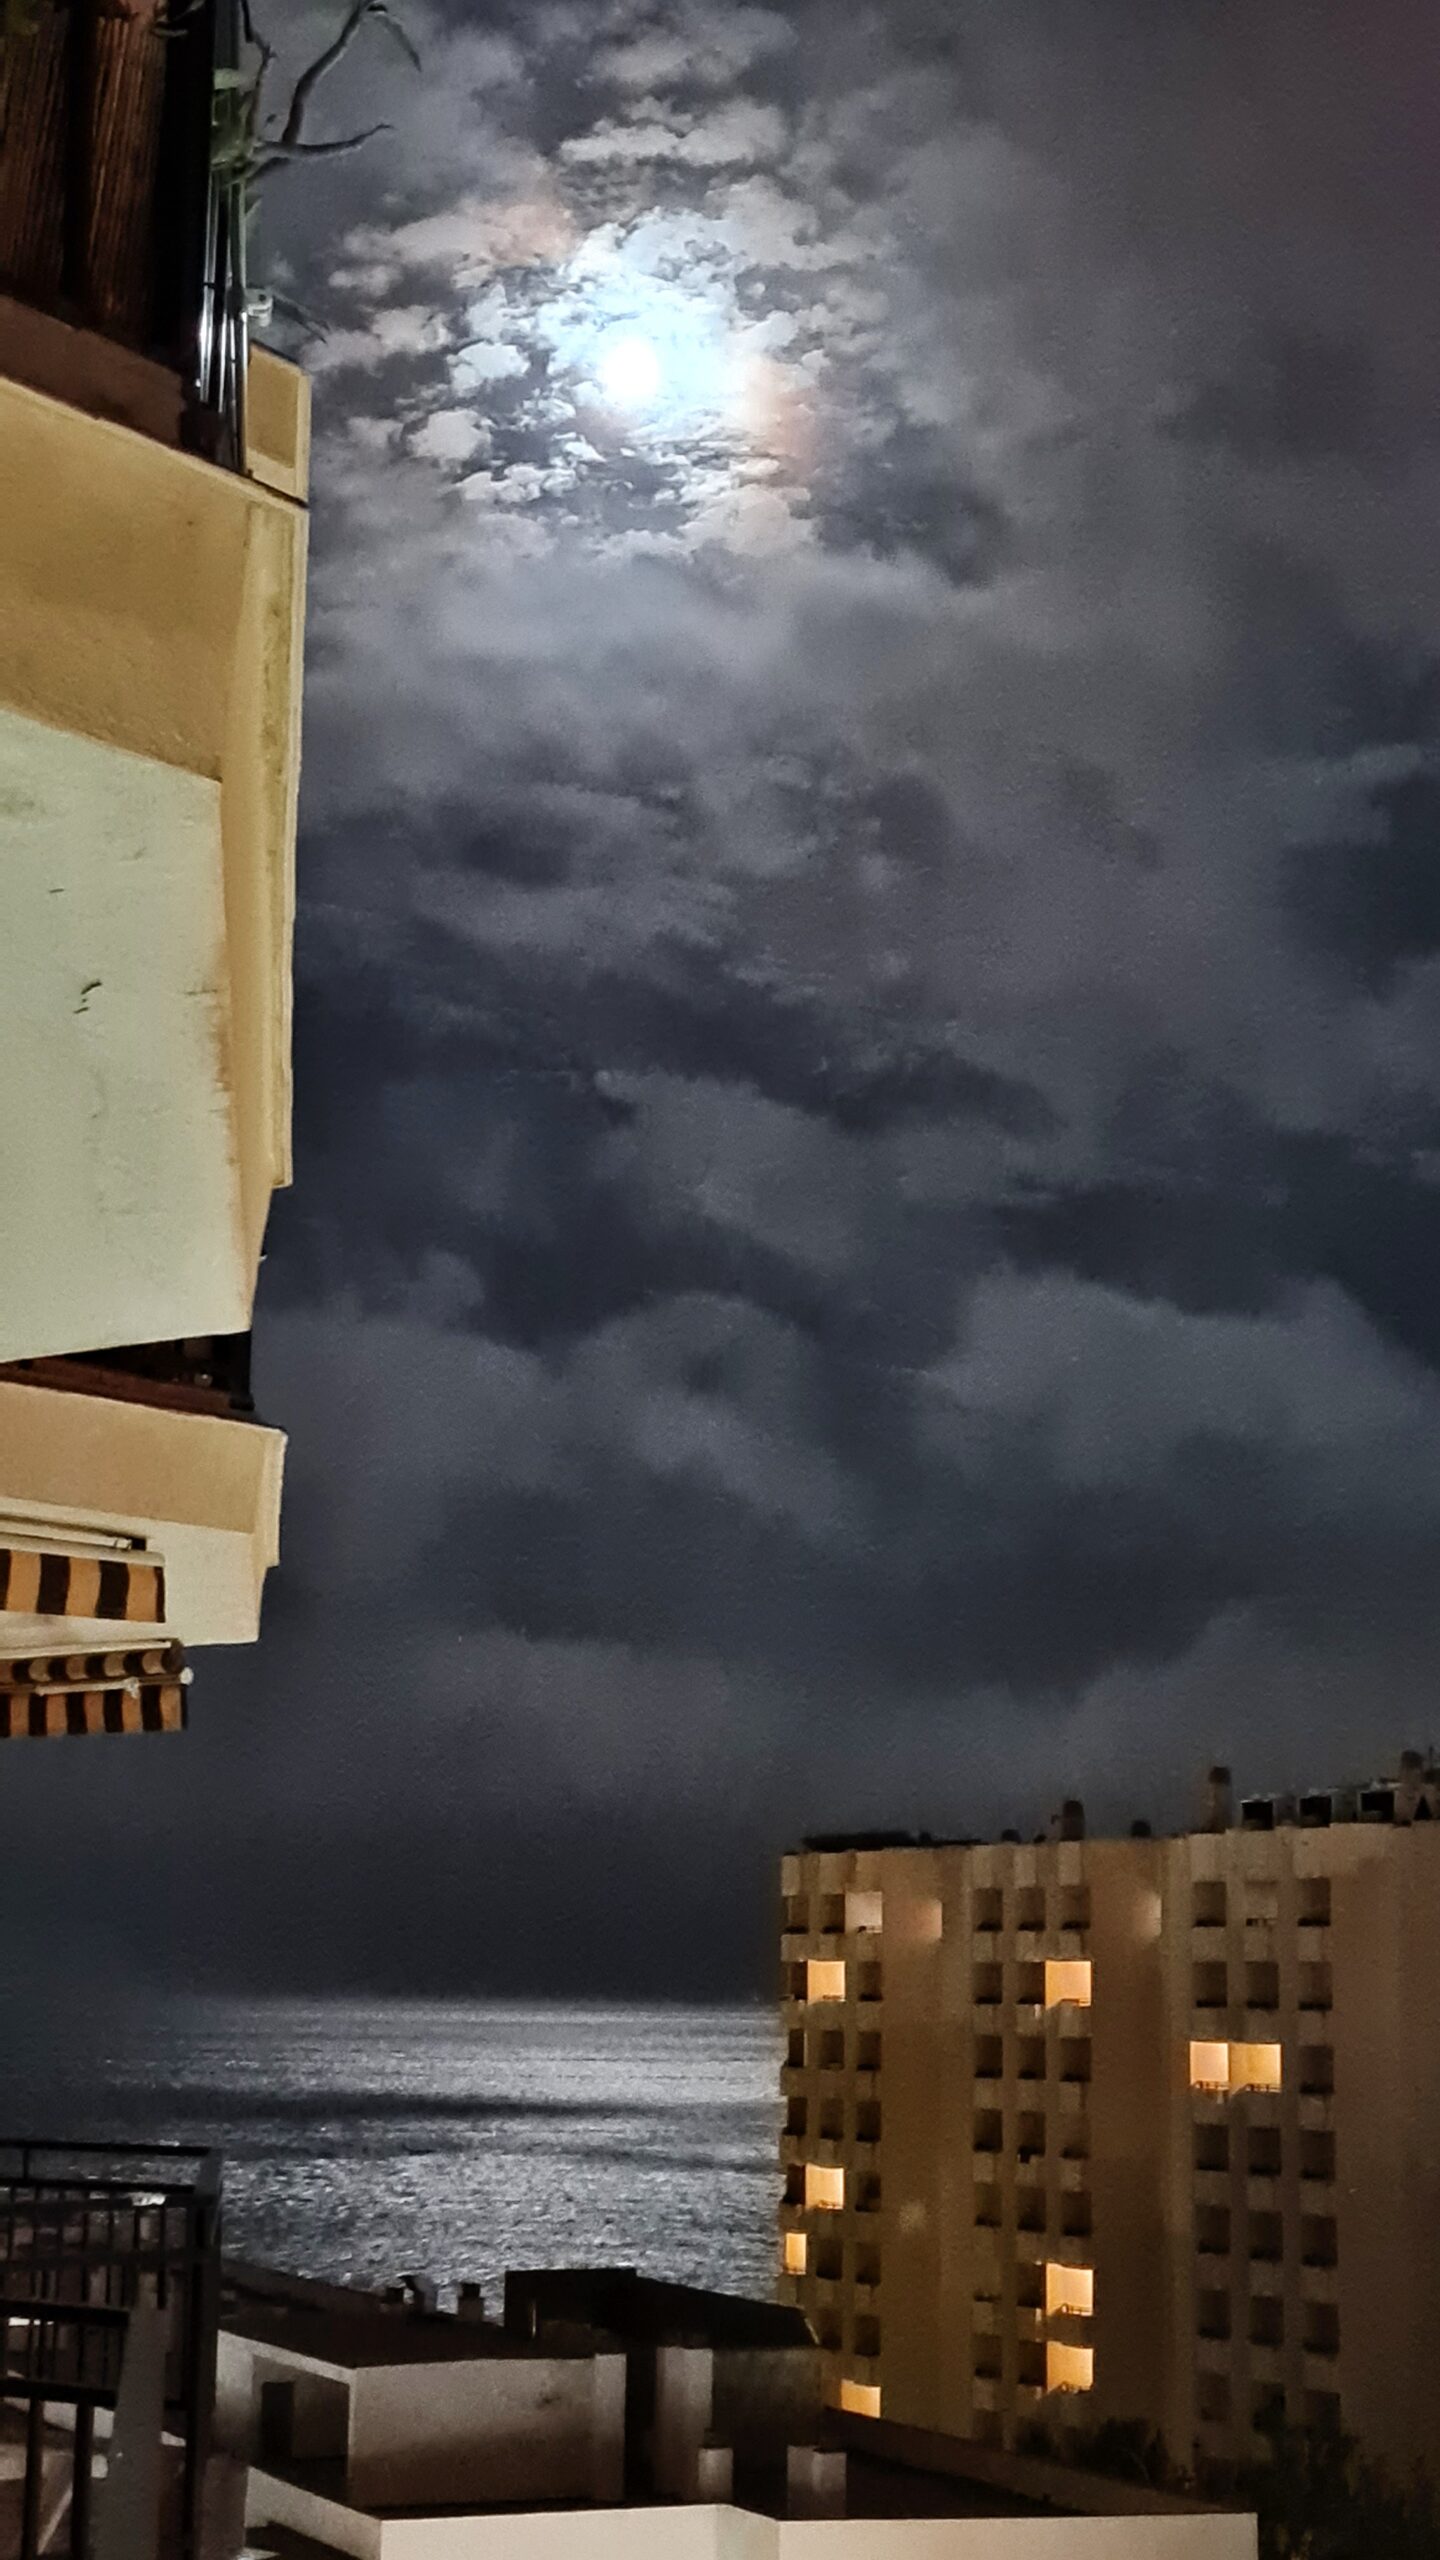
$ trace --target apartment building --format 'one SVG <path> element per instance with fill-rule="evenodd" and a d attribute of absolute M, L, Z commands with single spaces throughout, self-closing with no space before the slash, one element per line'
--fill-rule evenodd
<path fill-rule="evenodd" d="M 1364 1790 L 1232 1804 L 1218 1776 L 1204 1829 L 1175 1838 L 1089 1839 L 1072 1804 L 1044 1840 L 949 1844 L 893 1837 L 818 1841 L 783 1862 L 785 2030 L 781 2297 L 803 2307 L 825 2354 L 828 2394 L 839 2407 L 1013 2447 L 1038 2423 L 1060 2431 L 1135 2420 L 1159 2431 L 1178 2462 L 1247 2460 L 1270 2423 L 1342 2428 L 1400 2469 L 1440 2446 L 1440 2299 L 1427 2240 L 1440 2221 L 1440 1783 L 1407 1754 L 1398 1780 Z"/>
<path fill-rule="evenodd" d="M 301 375 L 247 341 L 242 181 L 213 162 L 213 104 L 239 42 L 234 1 L 35 0 L 0 31 L 0 983 L 6 1026 L 0 1128 L 5 1254 L 0 1280 L 0 1737 L 174 1730 L 185 1720 L 185 1647 L 254 1639 L 264 1574 L 277 1555 L 282 1439 L 253 1418 L 246 1343 L 271 1195 L 289 1179 L 291 951 L 306 537 L 308 403 Z"/>

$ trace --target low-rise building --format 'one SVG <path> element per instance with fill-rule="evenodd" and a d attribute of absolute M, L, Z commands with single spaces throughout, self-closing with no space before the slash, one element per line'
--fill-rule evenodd
<path fill-rule="evenodd" d="M 222 2306 L 215 2430 L 217 2445 L 248 2467 L 247 2550 L 277 2560 L 697 2560 L 1255 2560 L 1255 2521 L 1076 2473 L 822 2411 L 820 2361 L 806 2325 L 792 2310 L 645 2280 L 630 2270 L 563 2270 L 508 2279 L 503 2323 L 487 2322 L 473 2293 L 456 2314 L 436 2311 L 414 2289 L 407 2300 L 230 2267 Z"/>

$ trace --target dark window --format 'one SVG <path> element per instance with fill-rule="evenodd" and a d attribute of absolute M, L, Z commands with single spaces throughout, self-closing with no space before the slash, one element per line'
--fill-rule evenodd
<path fill-rule="evenodd" d="M 1337 2261 L 1337 2243 L 1336 2224 L 1331 2217 L 1306 2215 L 1301 2218 L 1300 2232 L 1302 2261 L 1305 2265 L 1327 2268 L 1333 2267 Z"/>
<path fill-rule="evenodd" d="M 1229 2128 L 1222 2124 L 1197 2124 L 1194 2129 L 1194 2164 L 1197 2171 L 1210 2172 L 1225 2172 L 1229 2166 Z"/>
<path fill-rule="evenodd" d="M 1299 2136 L 1299 2163 L 1301 2178 L 1329 2184 L 1335 2178 L 1336 2144 L 1334 2133 L 1326 2130 L 1304 2130 Z"/>
<path fill-rule="evenodd" d="M 1250 2126 L 1247 2137 L 1247 2171 L 1251 2177 L 1273 2177 L 1279 2174 L 1281 2167 L 1281 2136 L 1278 2128 L 1269 2126 Z"/>
<path fill-rule="evenodd" d="M 1195 2216 L 1196 2246 L 1202 2255 L 1224 2255 L 1228 2253 L 1230 2242 L 1230 2215 L 1226 2207 L 1204 2205 L 1198 2208 Z"/>

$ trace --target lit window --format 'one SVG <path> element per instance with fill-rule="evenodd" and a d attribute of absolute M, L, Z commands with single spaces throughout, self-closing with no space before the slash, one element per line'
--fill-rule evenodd
<path fill-rule="evenodd" d="M 1282 2049 L 1278 2043 L 1236 2043 L 1231 2046 L 1229 2084 L 1232 2090 L 1276 2091 L 1282 2086 Z"/>
<path fill-rule="evenodd" d="M 1064 2004 L 1087 2007 L 1091 2005 L 1092 1987 L 1092 1967 L 1088 1961 L 1050 1961 L 1045 1962 L 1045 2005 L 1049 2008 Z"/>
<path fill-rule="evenodd" d="M 882 1930 L 883 1896 L 879 1891 L 854 1891 L 846 1894 L 845 1917 L 846 1931 L 856 1933 L 878 1933 Z"/>
<path fill-rule="evenodd" d="M 1230 2047 L 1222 2042 L 1192 2041 L 1190 2045 L 1190 2083 L 1193 2088 L 1211 2091 L 1226 2091 L 1230 2085 Z"/>
<path fill-rule="evenodd" d="M 806 2233 L 796 2231 L 789 2231 L 784 2234 L 783 2253 L 784 2272 L 789 2276 L 800 2277 L 807 2273 L 808 2245 Z"/>
<path fill-rule="evenodd" d="M 842 2001 L 845 1997 L 846 1981 L 846 1967 L 842 1961 L 810 1959 L 807 1964 L 807 2000 L 811 2003 Z"/>
<path fill-rule="evenodd" d="M 882 2396 L 878 2387 L 845 2379 L 840 2383 L 839 2407 L 847 2413 L 877 2419 L 881 2416 Z"/>
<path fill-rule="evenodd" d="M 1190 2045 L 1190 2086 L 1212 2092 L 1277 2091 L 1282 2087 L 1282 2047 L 1277 2043 L 1233 2043 L 1192 2041 Z"/>
<path fill-rule="evenodd" d="M 1048 2262 L 1046 2268 L 1046 2312 L 1052 2315 L 1092 2316 L 1094 2307 L 1094 2274 L 1091 2268 Z"/>
<path fill-rule="evenodd" d="M 809 2163 L 805 2166 L 805 2206 L 810 2209 L 838 2211 L 843 2209 L 845 2202 L 845 2171 L 841 2168 Z"/>
<path fill-rule="evenodd" d="M 1093 2387 L 1094 2351 L 1087 2347 L 1077 2347 L 1052 2341 L 1046 2345 L 1046 2390 L 1052 2392 L 1085 2392 Z"/>

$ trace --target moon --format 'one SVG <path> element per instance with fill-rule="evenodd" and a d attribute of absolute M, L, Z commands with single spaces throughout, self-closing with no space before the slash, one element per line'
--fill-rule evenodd
<path fill-rule="evenodd" d="M 655 403 L 664 386 L 664 368 L 657 347 L 648 339 L 633 334 L 612 338 L 600 351 L 598 374 L 601 390 L 614 405 L 630 409 L 642 409 Z"/>

